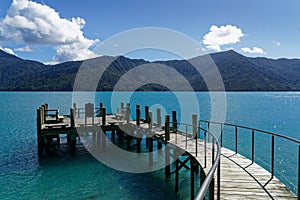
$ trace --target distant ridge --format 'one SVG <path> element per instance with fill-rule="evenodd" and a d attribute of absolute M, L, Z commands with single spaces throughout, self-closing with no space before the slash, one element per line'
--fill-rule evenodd
<path fill-rule="evenodd" d="M 152 64 L 150 65 L 161 64 L 166 65 L 176 70 L 184 76 L 190 83 L 194 90 L 201 91 L 207 91 L 207 87 L 202 77 L 188 61 L 184 60 L 176 60 L 149 62 L 142 59 L 130 59 L 122 56 L 118 57 L 110 57 L 104 56 L 84 61 L 67 62 L 55 65 L 48 65 L 35 61 L 24 60 L 0 50 L 0 91 L 72 91 L 75 78 L 80 67 L 83 62 L 90 68 L 94 69 L 97 65 L 101 65 L 105 59 L 114 59 L 113 63 L 106 70 L 98 84 L 97 91 L 112 91 L 118 80 L 127 72 L 137 66 L 145 64 Z M 226 91 L 300 91 L 300 59 L 270 59 L 262 57 L 252 58 L 244 56 L 232 50 L 210 54 L 210 56 L 218 68 L 223 79 Z M 205 56 L 200 56 L 189 60 L 192 62 L 202 63 L 203 67 L 203 76 L 210 73 L 211 67 L 206 62 Z M 155 84 L 150 84 L 138 89 L 142 91 L 157 91 L 166 90 L 166 88 Z M 84 90 L 93 90 L 88 88 L 84 88 Z"/>

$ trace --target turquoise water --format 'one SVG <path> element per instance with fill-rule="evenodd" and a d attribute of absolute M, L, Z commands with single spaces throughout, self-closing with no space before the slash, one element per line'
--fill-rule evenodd
<path fill-rule="evenodd" d="M 114 170 L 100 163 L 87 153 L 83 146 L 79 146 L 75 156 L 69 155 L 67 146 L 62 147 L 63 153 L 38 161 L 36 146 L 36 108 L 47 102 L 51 108 L 59 108 L 61 113 L 68 114 L 72 103 L 72 93 L 64 92 L 25 92 L 1 92 L 0 97 L 0 108 L 1 112 L 0 119 L 1 134 L 0 143 L 0 199 L 189 199 L 189 171 L 180 172 L 180 192 L 176 195 L 174 191 L 174 176 L 170 179 L 165 179 L 163 170 L 142 174 L 130 174 Z M 240 93 L 227 93 L 227 109 L 226 122 L 244 125 L 284 134 L 299 140 L 300 120 L 300 93 L 259 93 L 244 92 Z M 297 166 L 297 146 L 276 138 L 276 160 L 275 164 L 276 174 L 295 191 Z M 180 104 L 173 93 L 139 93 L 132 94 L 130 101 L 131 105 L 138 103 L 143 107 L 147 104 L 153 110 L 157 107 L 163 107 L 166 113 L 170 113 L 174 109 L 178 109 Z M 270 138 L 258 135 L 256 139 L 256 149 L 256 161 L 265 167 L 269 167 L 269 162 Z M 211 106 L 209 93 L 201 92 L 196 94 L 199 102 L 200 114 L 202 119 L 210 119 Z M 95 103 L 103 102 L 110 112 L 114 112 L 118 105 L 111 105 L 111 92 L 96 94 Z M 249 156 L 249 133 L 241 132 L 239 136 L 239 152 Z M 196 109 L 192 107 L 182 112 L 178 110 L 179 115 L 190 122 L 191 115 Z M 229 130 L 223 144 L 233 149 L 231 136 Z M 88 96 L 83 102 L 92 101 Z M 188 96 L 188 92 L 180 94 Z"/>

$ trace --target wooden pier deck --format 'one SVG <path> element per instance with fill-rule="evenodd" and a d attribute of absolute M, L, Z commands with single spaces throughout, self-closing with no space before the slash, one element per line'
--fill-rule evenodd
<path fill-rule="evenodd" d="M 215 183 L 213 191 L 214 195 L 210 198 L 219 199 L 293 199 L 298 199 L 285 185 L 269 172 L 250 160 L 241 155 L 234 152 L 226 148 L 221 147 L 220 170 L 220 180 L 217 182 L 217 172 L 214 176 Z M 195 140 L 191 132 L 188 136 L 179 131 L 170 131 L 168 140 L 166 137 L 166 127 L 154 123 L 150 123 L 145 120 L 138 120 L 138 128 L 146 133 L 149 129 L 154 136 L 151 139 L 165 144 L 172 148 L 178 148 L 190 155 L 196 160 L 203 170 L 206 175 L 213 164 L 213 155 L 216 151 L 211 142 L 199 139 Z M 65 118 L 59 122 L 57 117 L 53 119 L 49 117 L 48 122 L 41 123 L 41 126 L 38 125 L 38 141 L 42 141 L 42 136 L 51 135 L 68 134 L 68 140 L 74 141 L 78 135 L 77 130 L 81 128 L 100 128 L 106 131 L 113 131 L 118 130 L 117 126 L 126 124 L 132 127 L 137 127 L 137 121 L 126 120 L 126 113 L 124 114 L 125 118 L 120 118 L 120 114 L 108 115 L 104 114 L 105 117 L 93 117 L 93 123 L 86 122 L 85 118 L 76 118 L 76 115 L 73 115 L 71 110 L 71 115 Z M 76 142 L 71 142 L 71 146 L 75 149 Z M 41 118 L 45 118 L 39 111 Z M 218 197 L 218 188 L 220 188 Z"/>

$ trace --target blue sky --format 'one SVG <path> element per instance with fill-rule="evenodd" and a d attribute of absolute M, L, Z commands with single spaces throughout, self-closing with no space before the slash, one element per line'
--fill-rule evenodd
<path fill-rule="evenodd" d="M 14 53 L 23 58 L 37 60 L 43 62 L 60 62 L 70 60 L 77 60 L 97 56 L 92 50 L 99 43 L 118 33 L 135 28 L 150 27 L 158 27 L 171 29 L 187 35 L 196 41 L 209 53 L 232 49 L 245 55 L 255 57 L 262 56 L 272 58 L 300 58 L 299 52 L 300 44 L 300 0 L 260 1 L 256 0 L 248 1 L 232 0 L 206 1 L 193 0 L 185 2 L 181 0 L 153 0 L 149 1 L 133 0 L 113 0 L 109 1 L 93 0 L 31 0 L 1 0 L 0 7 L 0 47 L 9 52 Z M 169 59 L 172 55 L 144 51 L 134 54 L 130 54 L 131 57 L 142 57 L 149 60 L 162 59 Z M 75 55 L 79 50 L 81 55 Z"/>

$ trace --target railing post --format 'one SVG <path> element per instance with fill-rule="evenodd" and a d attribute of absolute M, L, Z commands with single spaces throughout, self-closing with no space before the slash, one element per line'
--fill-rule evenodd
<path fill-rule="evenodd" d="M 274 175 L 274 162 L 275 158 L 274 160 L 275 152 L 275 138 L 273 134 L 272 136 L 272 156 L 271 160 L 272 158 L 271 162 L 272 161 L 271 167 L 272 179 Z"/>
<path fill-rule="evenodd" d="M 254 159 L 255 149 L 255 136 L 254 129 L 252 129 L 252 165 L 254 163 Z"/>
<path fill-rule="evenodd" d="M 221 122 L 220 127 L 221 130 L 220 131 L 220 144 L 222 148 L 223 144 L 223 125 Z"/>
<path fill-rule="evenodd" d="M 235 129 L 235 152 L 237 155 L 238 151 L 238 128 L 236 124 Z"/>
<path fill-rule="evenodd" d="M 187 149 L 187 145 L 188 131 L 188 126 L 186 123 L 185 127 L 186 125 L 185 134 L 185 149 Z"/>
<path fill-rule="evenodd" d="M 166 115 L 165 118 L 165 141 L 169 141 L 170 139 L 170 115 Z"/>
<path fill-rule="evenodd" d="M 206 168 L 207 164 L 207 133 L 208 132 L 204 131 L 204 168 Z"/>
<path fill-rule="evenodd" d="M 221 176 L 221 163 L 220 165 L 221 161 L 221 156 L 220 159 L 218 163 L 217 178 L 217 185 L 218 183 L 217 188 L 217 199 L 219 200 L 220 198 L 220 184 L 221 180 L 220 182 Z"/>

